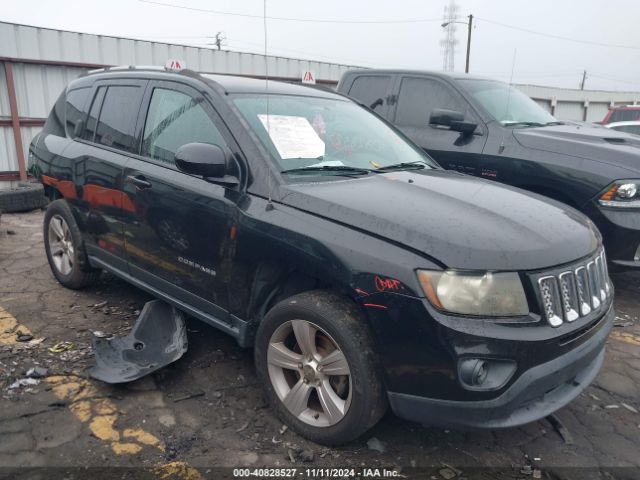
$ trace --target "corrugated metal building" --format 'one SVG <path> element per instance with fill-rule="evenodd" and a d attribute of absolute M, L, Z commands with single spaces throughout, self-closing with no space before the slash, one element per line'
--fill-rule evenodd
<path fill-rule="evenodd" d="M 164 65 L 168 59 L 182 59 L 190 69 L 202 72 L 235 74 L 251 76 L 264 76 L 267 67 L 270 77 L 290 81 L 300 81 L 302 72 L 313 71 L 317 82 L 335 86 L 343 72 L 355 66 L 230 51 L 220 51 L 211 49 L 57 30 L 0 22 L 0 180 L 26 179 L 26 155 L 30 141 L 40 129 L 59 94 L 70 81 L 90 69 L 118 65 Z M 640 93 L 628 93 L 562 89 L 529 85 L 517 86 L 561 120 L 581 120 L 596 121 L 603 118 L 610 104 L 630 104 L 640 100 Z"/>
<path fill-rule="evenodd" d="M 617 92 L 597 90 L 588 90 L 568 89 L 531 85 L 518 85 L 518 88 L 528 95 L 544 108 L 560 120 L 580 120 L 594 122 L 602 120 L 610 106 L 617 105 L 624 105 L 640 103 L 640 92 Z"/>
<path fill-rule="evenodd" d="M 25 158 L 31 138 L 39 131 L 56 99 L 67 83 L 88 70 L 107 66 L 122 65 L 152 65 L 163 66 L 168 59 L 179 59 L 185 62 L 187 68 L 202 72 L 235 74 L 251 76 L 264 76 L 267 68 L 271 78 L 299 82 L 304 71 L 314 71 L 317 83 L 335 85 L 344 71 L 354 67 L 346 65 L 248 53 L 227 51 L 64 31 L 0 22 L 0 179 L 13 180 L 26 178 L 25 167 Z"/>

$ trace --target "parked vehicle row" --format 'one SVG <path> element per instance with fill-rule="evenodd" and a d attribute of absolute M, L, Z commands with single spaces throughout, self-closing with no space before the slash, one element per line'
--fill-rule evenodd
<path fill-rule="evenodd" d="M 357 438 L 379 420 L 389 405 L 400 417 L 443 426 L 496 428 L 515 426 L 544 417 L 574 399 L 596 375 L 603 363 L 605 343 L 614 319 L 613 292 L 600 233 L 592 221 L 572 206 L 455 170 L 486 178 L 545 177 L 531 160 L 504 174 L 501 162 L 523 151 L 543 163 L 555 137 L 565 142 L 572 134 L 558 125 L 524 130 L 521 116 L 492 121 L 489 109 L 503 87 L 473 82 L 463 94 L 424 110 L 422 93 L 403 93 L 403 81 L 422 89 L 423 76 L 376 72 L 371 75 L 374 83 L 362 87 L 366 108 L 342 95 L 284 83 L 228 76 L 127 68 L 92 73 L 71 82 L 59 98 L 45 126 L 29 147 L 34 170 L 52 201 L 44 218 L 45 248 L 54 277 L 67 288 L 89 286 L 104 269 L 235 338 L 242 346 L 254 346 L 257 375 L 277 415 L 296 432 L 319 443 L 338 444 Z M 577 158 L 569 147 L 546 163 L 548 171 L 563 158 L 567 164 L 563 172 L 581 186 L 571 189 L 579 199 L 596 184 L 582 156 L 583 171 L 575 170 Z M 633 200 L 619 198 L 626 181 L 611 192 L 608 208 L 589 198 L 604 217 L 627 215 L 614 204 Z M 609 171 L 631 171 L 601 163 L 599 180 L 617 175 Z M 434 78 L 443 99 L 454 81 Z M 511 99 L 524 114 L 536 115 L 522 98 Z M 351 94 L 358 78 L 348 78 L 340 84 Z M 488 107 L 475 109 L 471 91 Z M 553 123 L 547 116 L 535 122 Z"/>

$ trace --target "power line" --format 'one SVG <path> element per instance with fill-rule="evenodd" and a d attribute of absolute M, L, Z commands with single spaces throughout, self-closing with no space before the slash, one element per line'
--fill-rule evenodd
<path fill-rule="evenodd" d="M 440 19 L 410 19 L 388 20 L 345 20 L 305 18 L 281 17 L 268 16 L 267 19 L 271 20 L 297 22 L 318 23 L 347 24 L 400 24 L 440 22 Z M 137 0 L 140 2 L 154 5 L 181 9 L 200 12 L 212 13 L 222 15 L 250 18 L 263 20 L 263 15 L 246 14 L 235 12 L 230 12 L 207 9 L 149 0 Z"/>
<path fill-rule="evenodd" d="M 476 18 L 488 23 L 503 27 L 528 33 L 540 36 L 578 43 L 611 48 L 620 48 L 625 49 L 640 50 L 640 47 L 628 45 L 608 44 L 581 39 L 578 39 L 541 32 L 528 29 L 495 21 L 479 17 Z"/>

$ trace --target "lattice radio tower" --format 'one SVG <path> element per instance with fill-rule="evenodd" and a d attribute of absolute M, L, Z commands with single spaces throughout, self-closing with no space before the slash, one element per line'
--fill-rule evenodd
<path fill-rule="evenodd" d="M 458 16 L 458 6 L 455 2 L 455 0 L 449 0 L 449 4 L 444 7 L 443 23 L 445 36 L 440 42 L 443 54 L 443 71 L 454 71 L 455 46 L 458 42 L 456 38 L 456 25 L 454 22 Z"/>

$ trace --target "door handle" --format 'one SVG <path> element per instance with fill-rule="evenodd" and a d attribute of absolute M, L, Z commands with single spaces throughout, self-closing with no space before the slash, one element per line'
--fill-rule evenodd
<path fill-rule="evenodd" d="M 137 187 L 135 188 L 144 189 L 151 188 L 152 184 L 148 181 L 146 179 L 144 176 L 140 175 L 136 176 L 130 175 L 126 177 L 126 181 L 131 184 L 132 184 Z"/>

